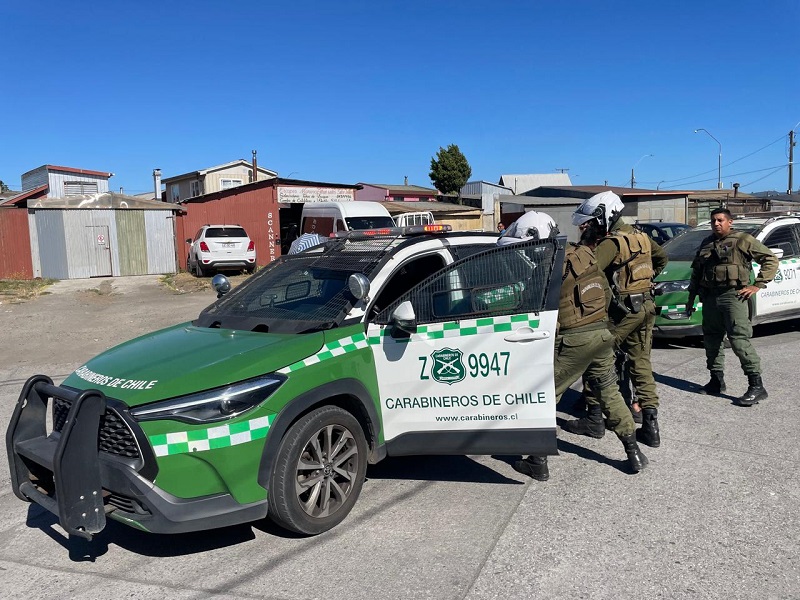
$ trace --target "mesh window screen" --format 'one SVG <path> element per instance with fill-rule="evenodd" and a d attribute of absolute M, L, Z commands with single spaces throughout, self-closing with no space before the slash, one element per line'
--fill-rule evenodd
<path fill-rule="evenodd" d="M 388 324 L 393 311 L 404 301 L 411 301 L 418 323 L 430 323 L 488 316 L 537 312 L 543 310 L 557 247 L 556 240 L 543 240 L 500 247 L 460 260 L 441 272 L 425 280 L 380 313 L 375 320 L 379 324 Z"/>
<path fill-rule="evenodd" d="M 324 246 L 324 251 L 300 253 L 283 257 L 266 268 L 208 308 L 205 313 L 216 318 L 229 316 L 256 319 L 271 323 L 280 322 L 335 323 L 345 314 L 354 298 L 348 288 L 348 276 L 353 273 L 362 273 L 370 278 L 395 238 L 377 238 L 354 242 L 347 240 L 331 240 Z"/>
<path fill-rule="evenodd" d="M 784 251 L 783 258 L 794 257 L 800 253 L 797 242 L 791 227 L 781 227 L 768 235 L 764 242 L 765 245 L 770 248 L 778 248 Z"/>

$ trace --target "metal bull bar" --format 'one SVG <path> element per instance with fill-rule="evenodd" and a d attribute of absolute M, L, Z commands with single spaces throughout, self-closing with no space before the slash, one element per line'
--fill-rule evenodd
<path fill-rule="evenodd" d="M 67 533 L 89 539 L 105 527 L 106 519 L 103 502 L 98 451 L 98 440 L 100 421 L 106 410 L 106 396 L 98 390 L 73 391 L 55 386 L 49 376 L 35 375 L 25 383 L 12 416 L 6 435 L 6 439 L 12 486 L 15 495 L 24 501 L 35 502 L 57 516 L 61 525 Z M 47 400 L 52 397 L 70 401 L 71 405 L 62 432 L 46 433 Z"/>

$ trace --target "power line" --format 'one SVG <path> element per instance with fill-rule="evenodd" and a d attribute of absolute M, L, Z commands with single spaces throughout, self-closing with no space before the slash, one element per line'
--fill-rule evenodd
<path fill-rule="evenodd" d="M 787 166 L 785 165 L 779 165 L 750 171 L 731 174 L 727 175 L 727 177 L 739 177 L 739 176 L 762 172 L 771 170 L 773 172 L 766 175 L 765 177 L 767 177 L 778 170 Z M 681 184 L 681 186 L 699 183 L 704 183 L 718 180 L 715 178 L 709 178 L 707 179 L 685 182 Z M 672 185 L 670 186 L 661 186 L 668 188 L 674 188 L 678 186 Z"/>
<path fill-rule="evenodd" d="M 762 147 L 746 155 L 736 159 L 723 165 L 722 168 L 730 166 L 763 150 L 786 138 L 785 134 L 777 138 L 773 141 Z M 699 173 L 693 175 L 672 180 L 666 180 L 662 183 L 671 183 L 678 182 L 715 172 L 717 169 L 713 169 Z M 736 175 L 726 175 L 726 177 L 738 176 Z M 706 182 L 711 180 L 702 180 Z M 666 186 L 670 188 L 675 186 Z"/>
<path fill-rule="evenodd" d="M 781 166 L 777 168 L 771 172 L 759 178 L 747 183 L 741 185 L 740 187 L 746 187 L 751 185 L 766 178 L 783 169 L 787 168 L 786 164 Z"/>

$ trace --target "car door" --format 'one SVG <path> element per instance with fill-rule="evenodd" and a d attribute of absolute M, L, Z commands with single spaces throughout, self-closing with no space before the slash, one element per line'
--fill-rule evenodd
<path fill-rule="evenodd" d="M 768 248 L 782 250 L 783 254 L 779 261 L 779 267 L 775 276 L 765 289 L 758 292 L 755 299 L 754 314 L 755 318 L 793 312 L 800 311 L 800 250 L 800 238 L 797 224 L 787 223 L 778 226 L 764 236 L 763 242 Z"/>
<path fill-rule="evenodd" d="M 389 455 L 418 454 L 480 454 L 513 453 L 556 454 L 555 394 L 553 376 L 553 352 L 565 239 L 500 246 L 456 261 L 411 288 L 369 322 L 367 328 L 377 376 L 384 437 Z M 397 317 L 407 315 L 412 308 L 415 321 L 401 323 Z"/>

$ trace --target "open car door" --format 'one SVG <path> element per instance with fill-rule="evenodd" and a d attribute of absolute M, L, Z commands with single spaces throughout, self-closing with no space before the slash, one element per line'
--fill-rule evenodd
<path fill-rule="evenodd" d="M 454 262 L 410 289 L 368 323 L 367 333 L 374 356 L 381 407 L 384 437 L 389 455 L 428 454 L 557 454 L 553 355 L 565 238 L 499 246 Z"/>

